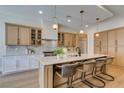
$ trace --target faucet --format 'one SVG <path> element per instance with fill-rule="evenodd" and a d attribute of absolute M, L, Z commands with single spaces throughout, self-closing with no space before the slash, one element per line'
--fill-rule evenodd
<path fill-rule="evenodd" d="M 78 51 L 78 55 L 81 56 L 81 51 L 80 47 L 76 47 L 76 51 Z"/>
<path fill-rule="evenodd" d="M 33 49 L 27 48 L 27 54 L 34 54 L 35 52 Z"/>

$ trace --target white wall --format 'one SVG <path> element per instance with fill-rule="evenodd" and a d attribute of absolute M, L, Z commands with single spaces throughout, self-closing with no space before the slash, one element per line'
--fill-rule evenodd
<path fill-rule="evenodd" d="M 116 28 L 124 26 L 124 16 L 122 15 L 123 16 L 119 16 L 113 17 L 110 19 L 104 21 L 99 24 L 99 31 L 103 31 Z M 88 29 L 88 33 L 87 31 L 88 35 L 88 53 L 89 53 L 93 54 L 94 52 L 94 37 L 93 36 L 96 31 L 96 26 L 95 24 L 92 28 Z"/>
<path fill-rule="evenodd" d="M 68 27 L 61 25 L 59 27 L 59 31 L 62 32 L 69 32 L 73 33 L 77 33 L 80 32 L 74 29 L 72 29 Z"/>
<path fill-rule="evenodd" d="M 43 25 L 42 38 L 45 39 L 50 39 L 57 40 L 58 36 L 57 38 L 58 34 L 56 33 L 59 31 L 54 31 L 52 27 L 53 23 L 54 22 L 49 21 L 49 23 L 47 20 L 43 19 Z"/>

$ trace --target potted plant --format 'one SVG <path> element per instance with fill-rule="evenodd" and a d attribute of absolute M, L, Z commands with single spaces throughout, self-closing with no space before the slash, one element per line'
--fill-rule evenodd
<path fill-rule="evenodd" d="M 57 59 L 61 59 L 59 58 L 62 57 L 64 53 L 62 48 L 55 48 L 53 52 L 56 57 L 57 55 Z"/>

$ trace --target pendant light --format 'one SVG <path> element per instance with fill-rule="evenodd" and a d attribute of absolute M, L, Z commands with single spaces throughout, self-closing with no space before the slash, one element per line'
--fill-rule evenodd
<path fill-rule="evenodd" d="M 80 11 L 81 17 L 81 25 L 80 34 L 83 34 L 84 33 L 83 28 L 83 15 L 84 11 L 82 10 Z"/>
<path fill-rule="evenodd" d="M 54 18 L 53 16 L 54 24 L 52 26 L 53 30 L 55 30 L 55 32 L 58 28 L 58 24 L 56 14 L 56 4 L 54 7 Z"/>
<path fill-rule="evenodd" d="M 98 37 L 101 35 L 98 33 L 99 29 L 99 22 L 100 18 L 96 18 L 97 26 L 96 31 L 97 29 L 97 34 L 96 32 L 95 36 Z"/>
<path fill-rule="evenodd" d="M 67 22 L 70 23 L 71 21 L 71 16 L 66 16 Z"/>

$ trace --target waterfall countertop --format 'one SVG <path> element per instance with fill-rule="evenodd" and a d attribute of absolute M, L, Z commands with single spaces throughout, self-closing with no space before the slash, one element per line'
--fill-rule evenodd
<path fill-rule="evenodd" d="M 57 59 L 57 57 L 56 56 L 46 57 L 42 57 L 40 61 L 40 65 L 44 66 L 47 65 L 59 64 L 64 63 L 71 62 L 84 60 L 98 58 L 103 57 L 107 57 L 107 55 L 95 54 L 83 54 L 80 56 L 68 56 L 64 58 Z"/>

